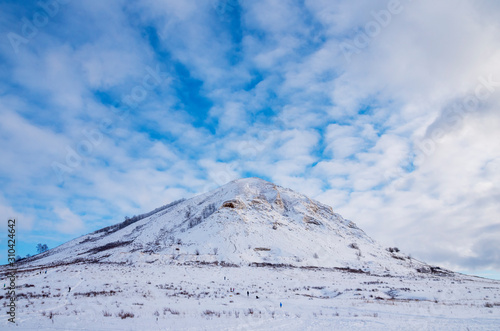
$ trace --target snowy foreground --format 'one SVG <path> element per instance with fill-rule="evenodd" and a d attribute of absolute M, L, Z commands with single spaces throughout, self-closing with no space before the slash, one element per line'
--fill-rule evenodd
<path fill-rule="evenodd" d="M 105 263 L 81 263 L 18 271 L 17 288 L 18 297 L 15 326 L 8 322 L 4 303 L 0 329 L 8 330 L 262 330 L 500 330 L 500 282 L 456 274 L 442 275 L 416 273 L 412 275 L 383 277 L 349 271 L 292 267 L 223 266 L 211 264 L 184 265 L 149 263 L 137 263 L 133 265 Z M 1 301 L 6 302 L 4 292 Z"/>

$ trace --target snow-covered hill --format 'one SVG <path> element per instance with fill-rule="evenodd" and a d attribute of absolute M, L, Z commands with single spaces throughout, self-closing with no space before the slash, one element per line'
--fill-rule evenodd
<path fill-rule="evenodd" d="M 258 264 L 289 265 L 299 267 L 350 268 L 373 274 L 405 274 L 431 270 L 429 267 L 398 252 L 389 252 L 376 243 L 352 222 L 335 213 L 332 208 L 293 191 L 257 178 L 247 178 L 231 182 L 211 192 L 173 204 L 134 223 L 129 222 L 106 228 L 73 240 L 46 253 L 26 261 L 30 265 L 56 264 L 81 261 L 133 263 L 139 261 L 163 263 L 221 263 L 241 265 Z"/>
<path fill-rule="evenodd" d="M 1 312 L 0 329 L 29 330 L 294 330 L 497 330 L 500 323 L 500 282 L 458 274 L 414 260 L 395 250 L 382 248 L 353 223 L 344 219 L 329 207 L 293 191 L 256 178 L 249 178 L 232 182 L 212 192 L 163 206 L 151 212 L 78 238 L 49 251 L 18 263 L 15 277 L 16 303 L 16 324 L 8 321 L 9 286 L 0 295 L 4 304 Z M 11 269 L 6 266 L 0 266 L 0 276 L 5 280 Z"/>

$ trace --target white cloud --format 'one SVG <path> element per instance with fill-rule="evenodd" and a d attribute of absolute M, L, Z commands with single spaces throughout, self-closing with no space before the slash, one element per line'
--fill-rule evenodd
<path fill-rule="evenodd" d="M 500 209 L 495 201 L 500 197 L 500 190 L 493 184 L 500 180 L 496 171 L 500 157 L 500 149 L 496 143 L 500 138 L 496 129 L 500 123 L 500 117 L 494 113 L 469 117 L 461 131 L 448 136 L 440 141 L 434 153 L 428 156 L 424 163 L 413 172 L 396 179 L 389 185 L 378 191 L 354 192 L 345 204 L 337 204 L 338 210 L 345 216 L 351 218 L 355 217 L 362 228 L 387 245 L 398 244 L 408 251 L 421 258 L 445 264 L 456 268 L 464 263 L 477 264 L 482 267 L 498 267 L 498 261 L 493 259 L 484 259 L 481 253 L 488 249 L 489 241 L 485 239 L 486 232 L 479 230 L 498 223 L 497 219 Z M 356 177 L 363 172 L 358 168 L 353 168 L 351 173 L 346 166 L 345 171 L 349 176 Z M 498 236 L 498 229 L 492 227 L 487 236 Z M 398 165 L 390 162 L 378 170 L 389 169 Z M 330 196 L 326 193 L 319 197 L 324 201 Z M 377 166 L 366 168 L 372 170 L 376 174 Z M 391 150 L 384 146 L 383 150 Z M 473 257 L 479 258 L 476 262 Z"/>
<path fill-rule="evenodd" d="M 34 220 L 33 215 L 28 214 L 24 212 L 14 208 L 6 202 L 6 198 L 2 195 L 0 195 L 0 214 L 5 220 L 5 224 L 7 224 L 6 220 L 11 219 L 16 219 L 16 229 L 23 231 L 29 231 L 33 230 Z M 5 235 L 2 237 L 7 238 L 6 232 L 7 227 L 6 225 L 2 231 L 5 231 Z"/>
<path fill-rule="evenodd" d="M 54 207 L 54 213 L 62 220 L 53 225 L 54 230 L 66 234 L 76 234 L 81 232 L 85 228 L 82 219 L 77 215 L 72 212 L 69 208 L 65 207 Z"/>

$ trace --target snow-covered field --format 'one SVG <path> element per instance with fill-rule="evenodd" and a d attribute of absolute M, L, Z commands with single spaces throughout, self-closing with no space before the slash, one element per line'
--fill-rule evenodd
<path fill-rule="evenodd" d="M 6 313 L 0 324 L 0 329 L 31 330 L 238 330 L 443 330 L 500 330 L 500 282 L 461 275 L 443 276 L 416 273 L 408 276 L 383 277 L 337 270 L 281 267 L 224 267 L 213 265 L 193 265 L 146 263 L 131 265 L 102 263 L 104 264 L 73 264 L 18 272 L 18 296 L 15 327 L 8 322 Z"/>

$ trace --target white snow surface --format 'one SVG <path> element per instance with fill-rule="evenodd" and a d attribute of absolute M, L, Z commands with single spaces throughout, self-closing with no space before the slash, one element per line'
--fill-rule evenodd
<path fill-rule="evenodd" d="M 390 252 L 379 245 L 354 224 L 334 212 L 332 208 L 293 191 L 257 178 L 235 180 L 214 191 L 180 202 L 127 226 L 113 227 L 86 235 L 19 263 L 17 274 L 17 327 L 10 324 L 5 317 L 0 323 L 1 329 L 124 330 L 309 330 L 404 329 L 500 330 L 500 282 L 457 274 L 413 259 L 400 252 Z M 2 266 L 0 272 L 4 278 L 7 272 L 6 266 Z M 135 315 L 122 317 L 126 312 Z"/>

